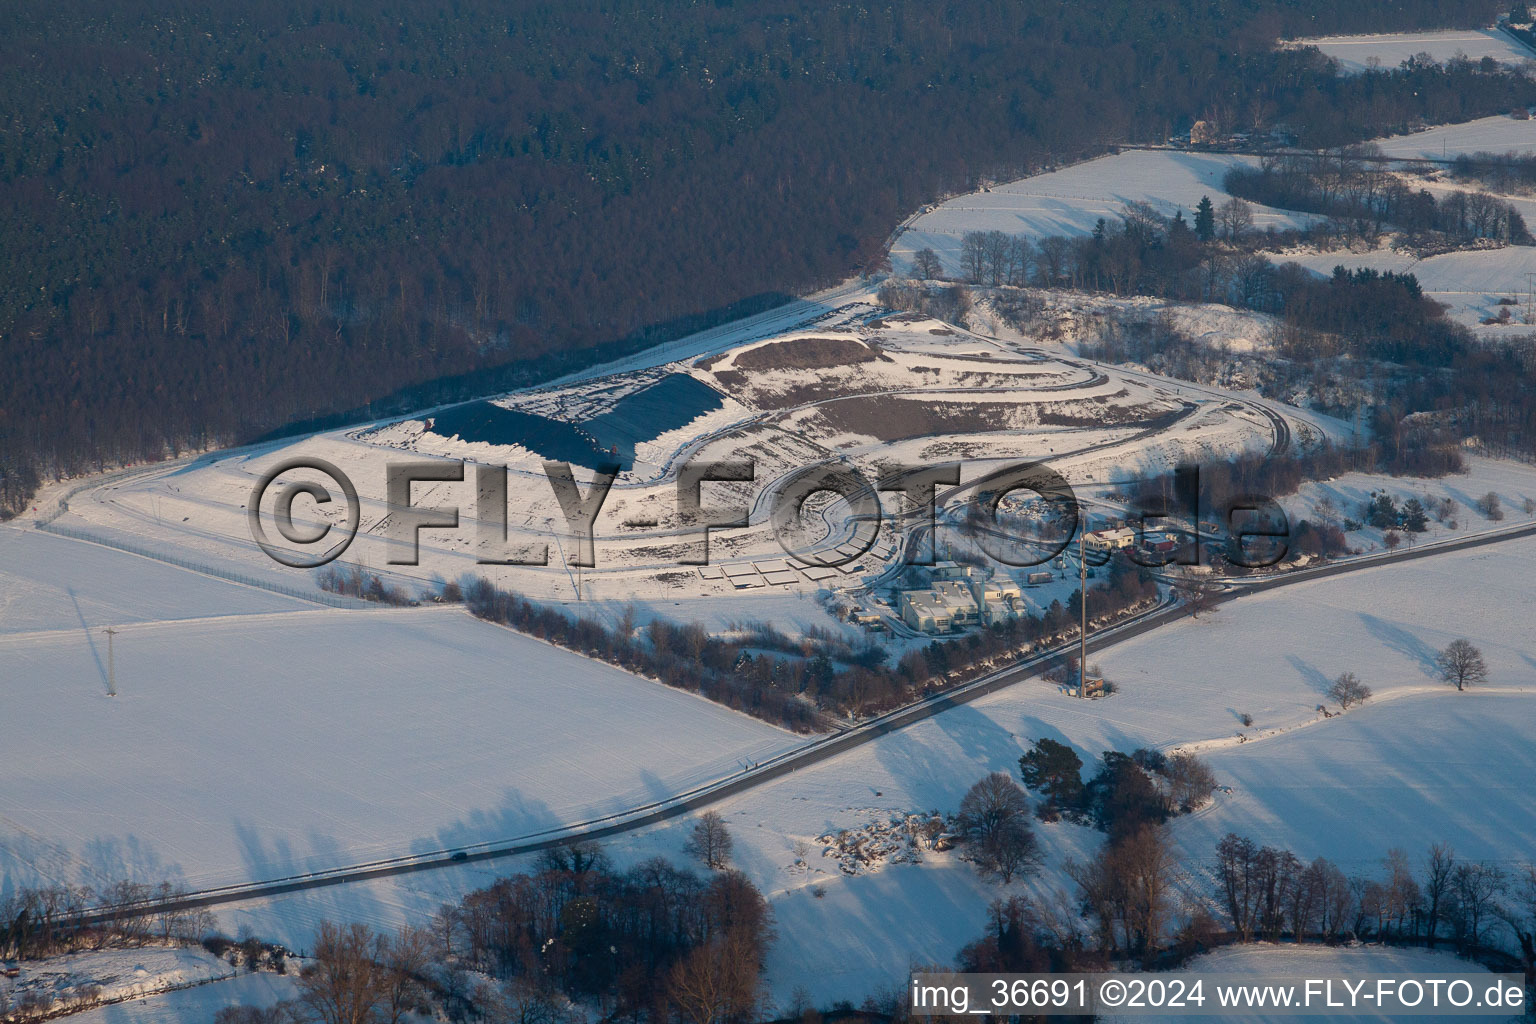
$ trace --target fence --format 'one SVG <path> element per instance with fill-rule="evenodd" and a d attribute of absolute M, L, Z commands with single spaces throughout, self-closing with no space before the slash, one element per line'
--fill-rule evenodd
<path fill-rule="evenodd" d="M 230 582 L 329 607 L 350 609 L 378 607 L 360 599 L 331 594 L 315 589 L 305 589 L 288 586 L 260 577 L 237 572 L 154 550 L 150 548 L 115 538 L 105 537 L 82 529 L 39 520 L 37 524 L 38 529 L 48 533 L 98 544 Z"/>
<path fill-rule="evenodd" d="M 51 523 L 68 510 L 68 501 L 82 490 L 111 483 L 145 472 L 145 467 L 131 467 L 100 475 L 95 475 L 79 480 L 57 499 L 54 508 L 47 512 L 39 514 L 35 521 L 40 528 Z M 152 468 L 164 468 L 163 464 Z"/>

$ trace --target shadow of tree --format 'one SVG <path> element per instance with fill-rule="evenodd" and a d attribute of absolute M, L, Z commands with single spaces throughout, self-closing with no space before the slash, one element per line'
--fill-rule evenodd
<path fill-rule="evenodd" d="M 1433 677 L 1437 674 L 1436 651 L 1407 629 L 1362 611 L 1358 616 L 1369 632 L 1388 647 L 1418 663 L 1426 675 Z"/>

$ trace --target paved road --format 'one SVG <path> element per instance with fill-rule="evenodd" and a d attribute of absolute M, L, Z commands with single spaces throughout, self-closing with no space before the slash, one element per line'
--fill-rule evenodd
<path fill-rule="evenodd" d="M 1044 664 L 1077 648 L 1075 640 L 1038 653 L 1004 669 L 824 737 L 725 779 L 664 800 L 606 816 L 491 843 L 421 855 L 387 859 L 332 870 L 196 891 L 169 902 L 152 902 L 132 909 L 179 910 L 206 908 L 347 883 L 396 876 L 542 851 L 580 840 L 599 840 L 640 829 L 695 811 L 830 759 L 859 746 L 1034 676 Z M 1209 582 L 1220 589 L 1210 597 L 1213 605 L 1251 594 L 1367 569 L 1535 536 L 1534 523 L 1419 547 L 1361 557 L 1266 577 L 1213 579 Z M 1167 602 L 1123 622 L 1089 634 L 1088 650 L 1095 653 L 1148 632 L 1185 615 L 1184 607 Z M 89 924 L 110 915 L 95 911 L 80 921 Z"/>

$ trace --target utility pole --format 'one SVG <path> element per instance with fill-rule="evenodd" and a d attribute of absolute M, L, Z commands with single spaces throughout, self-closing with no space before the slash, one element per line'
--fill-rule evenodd
<path fill-rule="evenodd" d="M 108 696 L 114 698 L 117 694 L 115 683 L 115 672 L 113 638 L 119 633 L 114 628 L 108 627 L 105 631 L 108 641 Z"/>
<path fill-rule="evenodd" d="M 1080 674 L 1078 698 L 1086 698 L 1086 567 L 1085 544 L 1087 522 L 1085 518 L 1080 528 L 1080 611 L 1081 615 L 1080 636 Z"/>

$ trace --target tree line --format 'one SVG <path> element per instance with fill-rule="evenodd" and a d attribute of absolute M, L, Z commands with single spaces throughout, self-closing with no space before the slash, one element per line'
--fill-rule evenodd
<path fill-rule="evenodd" d="M 1536 865 L 1460 860 L 1449 843 L 1433 843 L 1417 865 L 1402 848 L 1389 849 L 1378 871 L 1349 874 L 1324 856 L 1305 861 L 1290 850 L 1262 845 L 1232 832 L 1220 841 L 1208 866 L 1180 864 L 1170 849 L 1164 828 L 1148 824 L 1110 840 L 1088 860 L 1066 865 L 1075 888 L 1038 897 L 1015 895 L 992 902 L 983 936 L 960 951 L 957 967 L 965 971 L 1072 971 L 1106 967 L 1114 960 L 1129 959 L 1148 967 L 1171 968 L 1198 954 L 1231 942 L 1380 942 L 1435 947 L 1447 941 L 1460 953 L 1505 965 L 1509 938 L 1530 983 L 1536 982 Z M 1192 900 L 1179 898 L 1177 880 L 1192 872 L 1209 886 Z"/>
<path fill-rule="evenodd" d="M 536 602 L 478 579 L 444 588 L 450 596 L 460 594 L 472 614 L 712 700 L 801 733 L 824 729 L 826 712 L 855 717 L 875 714 L 1010 664 L 1031 652 L 1077 634 L 1081 592 L 1064 604 L 1057 600 L 1041 612 L 1025 614 L 905 654 L 895 666 L 888 665 L 883 649 L 813 638 L 797 644 L 762 627 L 742 639 L 718 638 L 696 623 L 681 624 L 657 617 L 640 628 L 632 608 L 613 626 Z M 1143 569 L 1115 562 L 1106 580 L 1089 588 L 1092 623 L 1106 623 L 1157 600 L 1157 583 Z"/>
<path fill-rule="evenodd" d="M 1213 870 L 1220 906 L 1237 941 L 1317 938 L 1327 941 L 1358 939 L 1419 943 L 1434 949 L 1442 939 L 1450 939 L 1461 952 L 1473 952 L 1483 947 L 1497 924 L 1506 924 L 1523 949 L 1530 970 L 1530 931 L 1536 923 L 1536 871 L 1529 864 L 1510 872 L 1496 862 L 1458 860 L 1450 843 L 1432 843 L 1417 873 L 1408 855 L 1399 848 L 1387 851 L 1381 875 L 1348 875 L 1323 857 L 1305 863 L 1290 851 L 1263 846 L 1231 832 L 1218 845 Z"/>
<path fill-rule="evenodd" d="M 271 1008 L 234 1007 L 220 1012 L 216 1024 L 397 1024 L 415 1014 L 457 1022 L 485 1020 L 545 1024 L 572 1024 L 585 1018 L 581 1006 L 598 1007 L 606 1019 L 694 1024 L 742 1024 L 759 1019 L 766 1002 L 761 968 L 774 936 L 770 907 L 743 874 L 726 868 L 704 877 L 657 857 L 621 872 L 596 843 L 578 842 L 546 852 L 536 869 L 503 878 L 440 909 L 430 926 L 381 935 L 363 925 L 322 922 L 310 961 L 300 974 L 297 998 Z"/>
<path fill-rule="evenodd" d="M 156 885 L 123 880 L 100 889 L 77 885 L 22 886 L 0 896 L 0 960 L 33 960 L 81 951 L 200 941 L 211 930 L 212 918 L 206 911 L 168 909 L 166 905 L 186 895 L 183 889 L 167 881 Z"/>
<path fill-rule="evenodd" d="M 1285 154 L 1265 157 L 1258 167 L 1235 166 L 1226 173 L 1222 185 L 1230 195 L 1270 206 L 1322 215 L 1342 223 L 1333 232 L 1374 241 L 1389 227 L 1401 229 L 1413 243 L 1422 245 L 1436 238 L 1461 245 L 1487 239 L 1512 244 L 1530 244 L 1531 236 L 1518 210 L 1510 203 L 1481 191 L 1452 191 L 1438 198 L 1428 189 L 1414 189 L 1409 182 L 1382 166 L 1380 147 L 1370 144 L 1330 152 Z"/>
<path fill-rule="evenodd" d="M 1502 153 L 1479 151 L 1472 153 L 1460 153 L 1450 161 L 1450 175 L 1459 180 L 1477 184 L 1496 191 L 1512 191 L 1527 188 L 1536 183 L 1536 155 L 1513 151 Z"/>
<path fill-rule="evenodd" d="M 42 479 L 258 438 L 285 428 L 383 416 L 496 390 L 649 344 L 877 265 L 891 225 L 932 197 L 1103 151 L 1115 141 L 1160 141 L 1198 117 L 1231 125 L 1291 124 L 1308 146 L 1348 143 L 1420 120 L 1451 121 L 1529 103 L 1529 81 L 1454 62 L 1346 77 L 1314 50 L 1273 48 L 1280 34 L 1486 23 L 1493 5 L 1377 0 L 1344 6 L 1313 0 L 1205 7 L 1172 1 L 1026 7 L 1000 0 L 947 8 L 910 0 L 871 6 L 780 0 L 659 11 L 641 0 L 546 4 L 469 0 L 429 14 L 398 1 L 162 9 L 141 3 L 67 0 L 16 11 L 0 41 L 0 90 L 8 99 L 0 166 L 0 514 L 19 510 Z"/>

